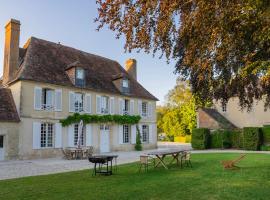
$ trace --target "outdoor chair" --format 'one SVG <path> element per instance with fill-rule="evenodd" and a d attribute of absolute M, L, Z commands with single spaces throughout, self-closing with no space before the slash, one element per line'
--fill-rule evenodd
<path fill-rule="evenodd" d="M 85 153 L 85 157 L 88 158 L 92 156 L 93 154 L 94 149 L 93 146 L 89 146 L 91 147 L 87 148 L 85 152 L 83 153 Z"/>
<path fill-rule="evenodd" d="M 141 172 L 142 167 L 144 167 L 144 171 L 148 172 L 146 171 L 148 171 L 148 166 L 152 164 L 155 166 L 155 159 L 147 155 L 141 155 L 140 157 L 140 161 L 139 166 L 140 164 L 139 168 L 139 172 Z"/>
<path fill-rule="evenodd" d="M 181 158 L 180 157 L 181 161 L 181 166 L 182 168 L 183 164 L 187 166 L 187 167 L 191 167 L 192 169 L 191 158 L 191 152 L 184 152 L 181 156 L 180 154 Z"/>
<path fill-rule="evenodd" d="M 73 155 L 70 149 L 62 149 L 62 153 L 64 154 L 64 158 L 68 160 L 72 160 L 73 159 Z"/>
<path fill-rule="evenodd" d="M 223 164 L 224 169 L 229 169 L 238 168 L 238 166 L 234 165 L 239 162 L 243 159 L 245 158 L 246 154 L 241 154 L 239 157 L 234 160 L 221 161 L 222 166 Z"/>

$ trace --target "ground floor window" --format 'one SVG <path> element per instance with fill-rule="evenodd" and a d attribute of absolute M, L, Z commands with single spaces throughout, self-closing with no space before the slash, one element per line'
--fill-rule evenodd
<path fill-rule="evenodd" d="M 83 132 L 79 134 L 79 124 L 75 124 L 74 127 L 74 145 L 77 146 L 79 136 L 80 134 L 80 145 L 83 146 L 85 145 L 85 127 L 83 127 Z"/>
<path fill-rule="evenodd" d="M 53 136 L 54 130 L 53 126 L 54 127 L 52 123 L 41 123 L 41 138 L 40 142 L 41 142 L 40 144 L 41 148 L 52 147 L 53 147 Z"/>
<path fill-rule="evenodd" d="M 130 143 L 130 135 L 131 129 L 129 125 L 123 125 L 123 143 Z"/>
<path fill-rule="evenodd" d="M 142 142 L 146 143 L 149 142 L 149 125 L 142 125 Z"/>

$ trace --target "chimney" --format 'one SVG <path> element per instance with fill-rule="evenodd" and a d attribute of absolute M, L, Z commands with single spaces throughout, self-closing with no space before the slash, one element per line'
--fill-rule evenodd
<path fill-rule="evenodd" d="M 128 59 L 125 64 L 125 69 L 128 73 L 130 75 L 136 80 L 137 80 L 137 63 L 135 59 Z"/>
<path fill-rule="evenodd" d="M 3 84 L 4 85 L 6 84 L 14 78 L 14 75 L 18 67 L 19 63 L 19 47 L 20 27 L 20 21 L 13 19 L 12 19 L 6 24 L 5 29 L 5 40 L 4 55 Z"/>

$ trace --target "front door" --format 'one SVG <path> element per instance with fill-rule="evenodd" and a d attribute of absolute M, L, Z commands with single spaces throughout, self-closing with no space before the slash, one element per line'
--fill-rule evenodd
<path fill-rule="evenodd" d="M 109 125 L 100 125 L 100 152 L 103 153 L 110 152 L 110 134 Z"/>
<path fill-rule="evenodd" d="M 3 160 L 4 160 L 4 153 L 5 155 L 4 150 L 4 136 L 0 135 L 0 161 Z"/>

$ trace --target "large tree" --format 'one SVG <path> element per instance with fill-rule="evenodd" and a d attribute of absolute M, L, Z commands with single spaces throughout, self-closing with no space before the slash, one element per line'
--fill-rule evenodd
<path fill-rule="evenodd" d="M 184 80 L 189 79 L 192 88 L 192 92 L 202 101 L 220 100 L 225 104 L 231 96 L 239 96 L 241 108 L 245 107 L 249 108 L 252 106 L 254 99 L 260 100 L 264 97 L 266 107 L 270 107 L 270 0 L 97 0 L 99 14 L 96 20 L 99 24 L 98 29 L 106 25 L 112 30 L 116 32 L 117 39 L 123 34 L 126 40 L 125 49 L 129 51 L 136 49 L 155 54 L 164 55 L 168 60 L 172 59 L 176 60 L 175 72 L 179 74 Z"/>

